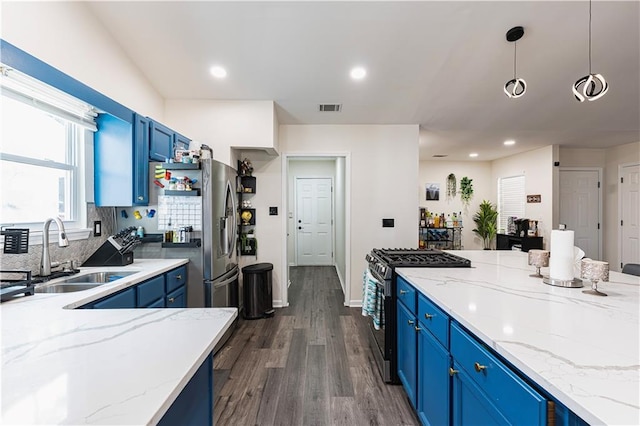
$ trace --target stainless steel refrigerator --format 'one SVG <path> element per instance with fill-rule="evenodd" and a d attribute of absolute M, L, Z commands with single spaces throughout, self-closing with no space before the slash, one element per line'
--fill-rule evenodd
<path fill-rule="evenodd" d="M 239 286 L 239 271 L 236 255 L 236 247 L 238 223 L 238 200 L 236 170 L 220 162 L 210 159 L 201 159 L 199 170 L 187 171 L 183 170 L 173 171 L 173 175 L 187 175 L 199 181 L 194 187 L 200 190 L 201 204 L 199 221 L 201 229 L 193 232 L 191 238 L 200 240 L 200 247 L 183 247 L 179 244 L 163 248 L 161 242 L 141 244 L 134 252 L 134 258 L 189 258 L 188 270 L 187 307 L 236 307 L 242 310 L 242 290 Z M 148 221 L 144 223 L 147 233 L 164 233 L 166 226 L 161 224 L 162 218 L 158 217 L 153 229 Z M 153 194 L 163 196 L 167 191 L 152 184 L 151 201 L 155 198 Z M 152 163 L 151 174 L 157 164 L 169 170 L 171 166 L 164 163 Z M 187 196 L 183 199 L 177 196 L 176 200 L 187 200 Z M 177 218 L 170 219 L 176 224 Z"/>

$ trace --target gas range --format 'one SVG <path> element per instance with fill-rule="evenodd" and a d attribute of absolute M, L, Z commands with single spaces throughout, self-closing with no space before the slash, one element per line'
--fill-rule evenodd
<path fill-rule="evenodd" d="M 424 268 L 433 267 L 470 267 L 471 263 L 468 259 L 435 249 L 373 249 L 366 257 L 369 274 L 364 274 L 373 277 L 376 286 L 375 297 L 375 306 L 380 306 L 380 313 L 374 312 L 370 324 L 370 345 L 384 381 L 390 383 L 399 383 L 397 372 L 396 292 L 397 284 L 397 277 L 394 273 L 394 269 L 398 267 L 420 267 Z M 368 284 L 373 280 L 365 277 L 363 301 L 374 292 L 366 292 L 372 287 Z M 367 310 L 367 315 L 373 314 Z M 374 323 L 373 316 L 377 317 Z"/>
<path fill-rule="evenodd" d="M 391 279 L 392 275 L 393 269 L 397 267 L 470 267 L 471 263 L 468 259 L 436 249 L 374 249 L 365 257 L 371 270 L 376 274 L 379 279 L 387 280 Z"/>

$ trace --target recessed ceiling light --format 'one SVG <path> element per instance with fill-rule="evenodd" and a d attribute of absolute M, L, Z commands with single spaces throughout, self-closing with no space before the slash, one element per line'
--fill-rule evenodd
<path fill-rule="evenodd" d="M 350 71 L 350 75 L 352 79 L 357 80 L 363 80 L 367 73 L 365 69 L 362 67 L 355 67 Z"/>
<path fill-rule="evenodd" d="M 505 147 L 506 146 L 510 146 L 515 144 L 516 142 L 513 140 L 508 140 L 504 142 Z"/>
<path fill-rule="evenodd" d="M 470 152 L 469 157 L 473 157 L 472 158 L 478 157 L 479 154 L 477 153 L 471 153 Z"/>
<path fill-rule="evenodd" d="M 210 72 L 214 77 L 219 78 L 224 78 L 227 76 L 227 72 L 223 67 L 219 66 L 213 66 L 210 68 Z"/>

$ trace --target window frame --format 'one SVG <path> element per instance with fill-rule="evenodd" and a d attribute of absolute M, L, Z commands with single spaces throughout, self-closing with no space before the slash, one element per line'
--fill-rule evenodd
<path fill-rule="evenodd" d="M 517 175 L 502 177 L 498 178 L 497 185 L 497 197 L 498 201 L 497 205 L 498 215 L 498 232 L 503 233 L 508 233 L 508 216 L 515 216 L 519 218 L 525 217 L 526 213 L 526 178 L 524 174 Z M 517 185 L 520 187 L 513 191 L 509 194 L 509 198 L 519 200 L 517 201 L 518 207 L 511 206 L 505 211 L 505 195 L 503 192 L 505 181 L 516 180 L 521 180 L 521 182 L 508 182 L 513 186 Z M 521 190 L 521 193 L 514 193 L 518 190 Z"/>

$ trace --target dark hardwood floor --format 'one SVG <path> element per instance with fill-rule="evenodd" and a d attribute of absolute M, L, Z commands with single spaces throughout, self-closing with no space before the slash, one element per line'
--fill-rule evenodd
<path fill-rule="evenodd" d="M 216 425 L 419 425 L 401 386 L 385 385 L 381 378 L 367 340 L 367 319 L 361 315 L 361 308 L 348 308 L 343 306 L 344 297 L 334 267 L 296 267 L 291 269 L 289 295 L 290 307 L 277 310 L 272 318 L 256 320 L 240 320 L 238 328 L 228 342 L 214 357 L 214 391 L 215 397 L 214 416 Z"/>

